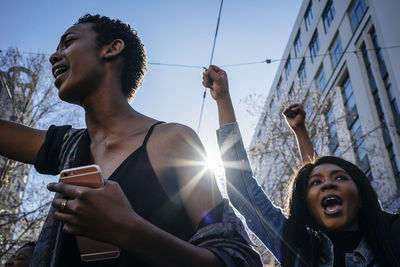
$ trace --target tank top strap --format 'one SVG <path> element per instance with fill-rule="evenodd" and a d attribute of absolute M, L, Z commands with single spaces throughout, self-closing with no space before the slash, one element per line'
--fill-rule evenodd
<path fill-rule="evenodd" d="M 155 126 L 166 122 L 162 121 L 159 121 L 155 123 L 149 128 L 149 129 L 144 139 L 142 146 L 144 146 L 145 147 L 149 138 L 150 137 Z"/>

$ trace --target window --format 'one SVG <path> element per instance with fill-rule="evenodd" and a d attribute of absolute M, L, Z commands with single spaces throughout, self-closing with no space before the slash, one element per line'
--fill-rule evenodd
<path fill-rule="evenodd" d="M 371 33 L 371 36 L 376 55 L 377 59 L 378 59 L 379 69 L 384 83 L 387 95 L 389 99 L 392 112 L 394 119 L 395 126 L 397 130 L 398 133 L 400 133 L 400 112 L 399 107 L 394 94 L 391 81 L 386 66 L 382 52 L 375 29 L 372 29 Z"/>
<path fill-rule="evenodd" d="M 289 76 L 291 71 L 291 67 L 290 56 L 289 54 L 289 57 L 285 65 L 285 72 L 286 78 L 287 80 Z"/>
<path fill-rule="evenodd" d="M 313 18 L 312 6 L 312 2 L 311 0 L 305 12 L 304 18 L 306 30 L 308 31 L 309 27 L 311 24 L 311 22 Z"/>
<path fill-rule="evenodd" d="M 297 57 L 300 51 L 301 45 L 302 45 L 301 42 L 301 34 L 300 30 L 299 30 L 295 38 L 294 45 L 295 56 Z"/>
<path fill-rule="evenodd" d="M 338 35 L 333 44 L 331 50 L 331 57 L 333 64 L 333 65 L 335 69 L 340 60 L 343 54 L 343 51 L 340 38 L 339 35 Z"/>
<path fill-rule="evenodd" d="M 306 82 L 307 77 L 306 73 L 305 62 L 305 61 L 304 58 L 299 68 L 298 73 L 298 77 L 301 85 L 304 85 Z"/>
<path fill-rule="evenodd" d="M 294 86 L 293 83 L 288 92 L 288 96 L 289 100 L 293 101 L 295 97 L 295 93 Z"/>
<path fill-rule="evenodd" d="M 310 43 L 310 47 L 311 61 L 313 62 L 315 58 L 316 57 L 319 50 L 319 46 L 318 31 L 316 31 L 313 36 Z"/>
<path fill-rule="evenodd" d="M 367 6 L 365 0 L 356 0 L 350 10 L 350 17 L 353 28 L 353 30 L 355 30 L 361 21 L 366 10 L 367 10 Z"/>
<path fill-rule="evenodd" d="M 360 122 L 357 109 L 355 103 L 353 91 L 351 83 L 350 78 L 346 78 L 342 85 L 342 94 L 346 111 L 346 119 L 347 127 L 350 132 L 353 146 L 357 161 L 359 166 L 365 173 L 370 171 L 370 165 L 363 136 Z"/>
<path fill-rule="evenodd" d="M 282 79 L 281 77 L 276 87 L 276 93 L 278 100 L 280 99 L 282 92 L 281 83 L 282 85 Z"/>
<path fill-rule="evenodd" d="M 269 109 L 269 114 L 272 115 L 276 112 L 275 111 L 274 99 L 272 99 L 269 106 L 270 111 Z"/>
<path fill-rule="evenodd" d="M 397 158 L 395 153 L 393 149 L 393 144 L 391 144 L 387 147 L 388 153 L 389 151 L 389 156 L 392 167 L 395 177 L 398 182 L 400 182 L 400 167 L 397 162 Z"/>
<path fill-rule="evenodd" d="M 342 90 L 344 101 L 345 106 L 349 108 L 349 109 L 353 109 L 354 105 L 355 107 L 355 103 L 352 86 L 350 82 L 350 81 L 349 77 L 343 84 L 343 90 Z"/>
<path fill-rule="evenodd" d="M 377 94 L 377 87 L 375 79 L 373 75 L 372 69 L 371 62 L 369 58 L 365 44 L 364 43 L 361 47 L 361 50 L 363 57 L 367 73 L 370 87 L 372 94 Z"/>
<path fill-rule="evenodd" d="M 303 105 L 305 110 L 307 114 L 311 114 L 314 109 L 313 110 L 314 105 L 313 103 L 311 94 L 308 94 Z"/>
<path fill-rule="evenodd" d="M 375 106 L 378 114 L 379 119 L 383 124 L 382 131 L 382 135 L 390 160 L 394 176 L 396 180 L 400 182 L 400 171 L 395 151 L 393 149 L 393 143 L 388 129 L 386 117 L 383 109 L 378 90 L 375 79 L 373 75 L 370 58 L 369 57 L 365 44 L 361 45 L 361 49 L 365 65 L 369 81 L 371 92 L 374 99 Z"/>
<path fill-rule="evenodd" d="M 331 108 L 325 115 L 325 118 L 328 126 L 329 132 L 329 144 L 328 146 L 331 153 L 335 154 L 337 149 L 339 146 L 339 144 L 337 134 L 337 129 L 335 121 L 335 117 L 333 112 Z"/>
<path fill-rule="evenodd" d="M 317 86 L 320 93 L 321 93 L 325 90 L 326 84 L 326 80 L 325 73 L 323 68 L 322 66 L 317 76 Z"/>
<path fill-rule="evenodd" d="M 376 52 L 376 56 L 378 60 L 380 67 L 380 71 L 382 75 L 384 77 L 387 71 L 385 64 L 384 59 L 380 45 L 378 39 L 375 29 L 372 29 L 371 33 L 370 33 L 375 51 Z"/>
<path fill-rule="evenodd" d="M 17 181 L 14 187 L 15 191 L 18 191 L 19 190 L 21 185 L 19 181 Z"/>
<path fill-rule="evenodd" d="M 335 14 L 335 10 L 333 5 L 332 0 L 330 0 L 327 5 L 324 12 L 323 12 L 322 16 L 325 32 L 325 34 L 328 30 L 334 18 Z"/>
<path fill-rule="evenodd" d="M 321 148 L 321 140 L 317 137 L 319 136 L 314 136 L 314 138 L 312 142 L 314 146 L 314 148 L 317 154 L 320 155 L 322 154 L 321 151 L 322 153 Z"/>
<path fill-rule="evenodd" d="M 400 133 L 400 111 L 395 97 L 394 94 L 391 82 L 389 78 L 389 76 L 388 76 L 386 77 L 385 77 L 384 81 L 387 92 L 391 107 L 393 115 L 395 119 L 396 129 L 397 127 L 397 132 Z"/>

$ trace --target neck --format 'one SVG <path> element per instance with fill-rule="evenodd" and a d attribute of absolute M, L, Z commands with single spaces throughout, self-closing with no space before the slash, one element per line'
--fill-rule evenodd
<path fill-rule="evenodd" d="M 82 106 L 85 110 L 85 119 L 87 128 L 92 141 L 99 139 L 104 139 L 110 136 L 122 136 L 129 132 L 131 132 L 138 128 L 141 128 L 146 121 L 150 119 L 134 110 L 129 104 L 122 92 L 121 88 L 109 84 L 103 86 L 94 92 L 83 101 Z"/>

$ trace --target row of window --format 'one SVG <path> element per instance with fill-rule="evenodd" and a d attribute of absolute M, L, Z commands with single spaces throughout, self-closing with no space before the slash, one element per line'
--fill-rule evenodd
<path fill-rule="evenodd" d="M 350 131 L 354 150 L 356 155 L 356 159 L 360 167 L 366 174 L 368 178 L 372 181 L 372 176 L 370 168 L 370 164 L 360 122 L 350 78 L 348 76 L 341 85 L 344 104 L 346 111 L 346 122 L 348 130 Z M 375 105 L 379 119 L 382 123 L 382 135 L 387 153 L 388 153 L 394 176 L 399 183 L 400 181 L 400 168 L 398 160 L 388 128 L 387 118 L 383 109 L 380 94 L 385 90 L 379 90 L 375 78 L 377 74 L 373 72 L 372 64 L 365 44 L 362 44 L 361 49 L 372 96 L 374 100 Z M 331 109 L 325 114 L 330 136 L 329 149 L 332 153 L 337 154 L 338 149 L 337 132 L 334 116 Z M 379 66 L 380 73 L 383 81 L 389 77 L 379 44 L 376 32 L 373 28 L 370 33 Z M 385 88 L 390 103 L 394 118 L 398 118 L 400 114 L 396 112 L 399 110 L 395 97 L 392 93 L 391 89 Z M 384 83 L 386 88 L 387 83 Z"/>
<path fill-rule="evenodd" d="M 388 153 L 392 168 L 394 176 L 399 183 L 400 181 L 400 167 L 398 163 L 397 156 L 394 150 L 393 145 L 392 139 L 389 132 L 388 121 L 383 108 L 380 94 L 381 95 L 385 90 L 379 90 L 376 82 L 372 65 L 365 43 L 361 47 L 361 49 L 370 87 L 371 93 L 373 97 L 379 120 L 382 124 L 382 135 L 386 149 Z M 390 89 L 388 90 L 387 84 L 385 81 L 389 79 L 389 75 L 387 71 L 386 67 L 375 30 L 373 28 L 370 33 L 370 34 L 374 48 L 376 52 L 376 57 L 378 60 L 379 68 L 382 80 L 384 81 L 386 91 L 390 104 L 395 121 L 396 128 L 399 129 L 398 119 L 400 115 L 398 112 L 398 108 L 396 100 L 392 93 L 390 83 Z"/>
<path fill-rule="evenodd" d="M 365 0 L 356 0 L 349 11 L 349 13 L 353 27 L 353 29 L 356 29 L 362 18 L 367 9 L 367 4 L 366 6 Z M 335 9 L 332 0 L 329 0 L 322 14 L 322 19 L 325 31 L 326 34 L 335 16 Z M 341 42 L 339 35 L 338 35 L 332 45 L 330 51 L 334 69 L 336 67 L 341 58 L 343 54 L 343 50 Z M 311 62 L 314 62 L 317 56 L 320 49 L 320 45 L 318 31 L 317 29 L 310 40 L 309 47 Z M 307 32 L 312 22 L 313 16 L 313 7 L 311 0 L 305 12 L 304 18 L 305 26 Z M 294 40 L 294 49 L 295 57 L 298 57 L 302 46 L 301 35 L 301 30 L 299 29 Z M 287 80 L 291 72 L 291 59 L 289 55 L 285 65 L 285 74 Z M 303 77 L 299 75 L 300 81 Z"/>
<path fill-rule="evenodd" d="M 346 112 L 346 124 L 351 136 L 352 144 L 358 165 L 370 180 L 373 187 L 375 186 L 373 181 L 368 153 L 365 143 L 355 99 L 352 84 L 348 75 L 340 85 L 343 101 Z M 394 150 L 392 141 L 388 129 L 385 114 L 383 110 L 382 105 L 371 66 L 371 62 L 368 55 L 365 45 L 361 45 L 361 49 L 367 73 L 369 77 L 371 92 L 373 96 L 379 118 L 384 123 L 383 132 L 382 133 L 386 149 L 388 153 L 389 157 L 395 177 L 399 182 L 400 174 L 400 167 L 397 160 L 397 156 Z M 329 109 L 325 116 L 326 123 L 328 127 L 329 142 L 328 147 L 331 153 L 337 156 L 341 156 L 339 149 L 339 144 L 337 131 L 337 127 L 335 123 L 335 117 L 332 109 Z M 317 153 L 321 154 L 320 140 L 316 137 L 313 141 Z M 274 102 L 270 102 L 270 112 L 273 113 L 275 112 Z M 293 93 L 292 87 L 288 94 Z"/>
<path fill-rule="evenodd" d="M 383 123 L 382 128 L 382 134 L 385 145 L 392 167 L 394 175 L 400 183 L 400 166 L 388 128 L 387 118 L 384 111 L 380 94 L 385 93 L 388 100 L 398 133 L 400 134 L 400 111 L 397 100 L 394 94 L 392 85 L 376 32 L 373 28 L 370 32 L 373 48 L 370 53 L 376 53 L 376 58 L 379 65 L 379 71 L 374 73 L 365 44 L 361 46 L 361 49 L 372 95 L 379 119 Z M 342 89 L 342 95 L 346 112 L 346 124 L 352 139 L 352 146 L 354 150 L 358 164 L 372 182 L 372 177 L 369 159 L 356 104 L 350 77 L 348 76 L 340 85 Z M 333 111 L 329 110 L 325 115 L 326 123 L 328 127 L 329 141 L 329 149 L 331 153 L 340 156 L 338 137 Z M 349 11 L 352 26 L 354 30 L 358 27 L 368 7 L 364 0 L 355 0 Z M 332 43 L 330 50 L 331 61 L 334 69 L 336 68 L 343 54 L 343 49 L 339 34 Z M 330 27 L 335 15 L 335 9 L 331 0 L 327 4 L 322 16 L 325 32 Z M 319 91 L 323 92 L 327 84 L 327 80 L 323 66 L 322 64 L 315 78 L 316 84 Z M 318 30 L 313 35 L 309 45 L 311 57 L 311 63 L 318 55 L 319 47 Z M 304 58 L 299 67 L 297 74 L 301 85 L 305 83 L 307 78 L 306 63 Z M 313 18 L 312 5 L 311 1 L 305 14 L 306 30 L 308 30 Z M 302 45 L 300 29 L 294 39 L 294 51 L 297 57 L 300 51 Z M 285 69 L 286 79 L 290 75 L 291 69 L 290 56 L 285 65 Z M 276 92 L 276 96 L 280 99 L 282 92 L 281 86 L 282 80 L 282 76 L 277 85 Z M 379 91 L 375 79 L 378 74 L 381 81 L 382 88 Z M 290 97 L 295 94 L 293 84 L 288 93 Z M 319 145 L 318 140 L 314 140 L 314 145 L 318 151 Z M 274 110 L 274 103 L 272 99 L 269 109 Z"/>
<path fill-rule="evenodd" d="M 342 90 L 342 96 L 344 101 L 344 105 L 346 110 L 346 122 L 348 130 L 350 131 L 354 150 L 356 155 L 356 159 L 360 168 L 366 173 L 370 174 L 370 165 L 369 159 L 367 153 L 366 147 L 362 132 L 361 126 L 357 109 L 355 102 L 352 85 L 349 77 L 347 77 L 341 86 Z M 369 174 L 369 178 L 373 178 Z"/>

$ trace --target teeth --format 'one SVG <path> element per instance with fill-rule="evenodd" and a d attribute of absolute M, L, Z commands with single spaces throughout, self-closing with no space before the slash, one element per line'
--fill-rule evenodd
<path fill-rule="evenodd" d="M 334 205 L 340 205 L 342 204 L 342 200 L 340 198 L 333 196 L 329 196 L 325 198 L 322 203 L 321 203 L 324 208 L 326 208 L 329 204 L 329 206 Z"/>
<path fill-rule="evenodd" d="M 62 73 L 66 70 L 66 67 L 57 67 L 54 72 L 54 76 L 56 77 Z"/>

